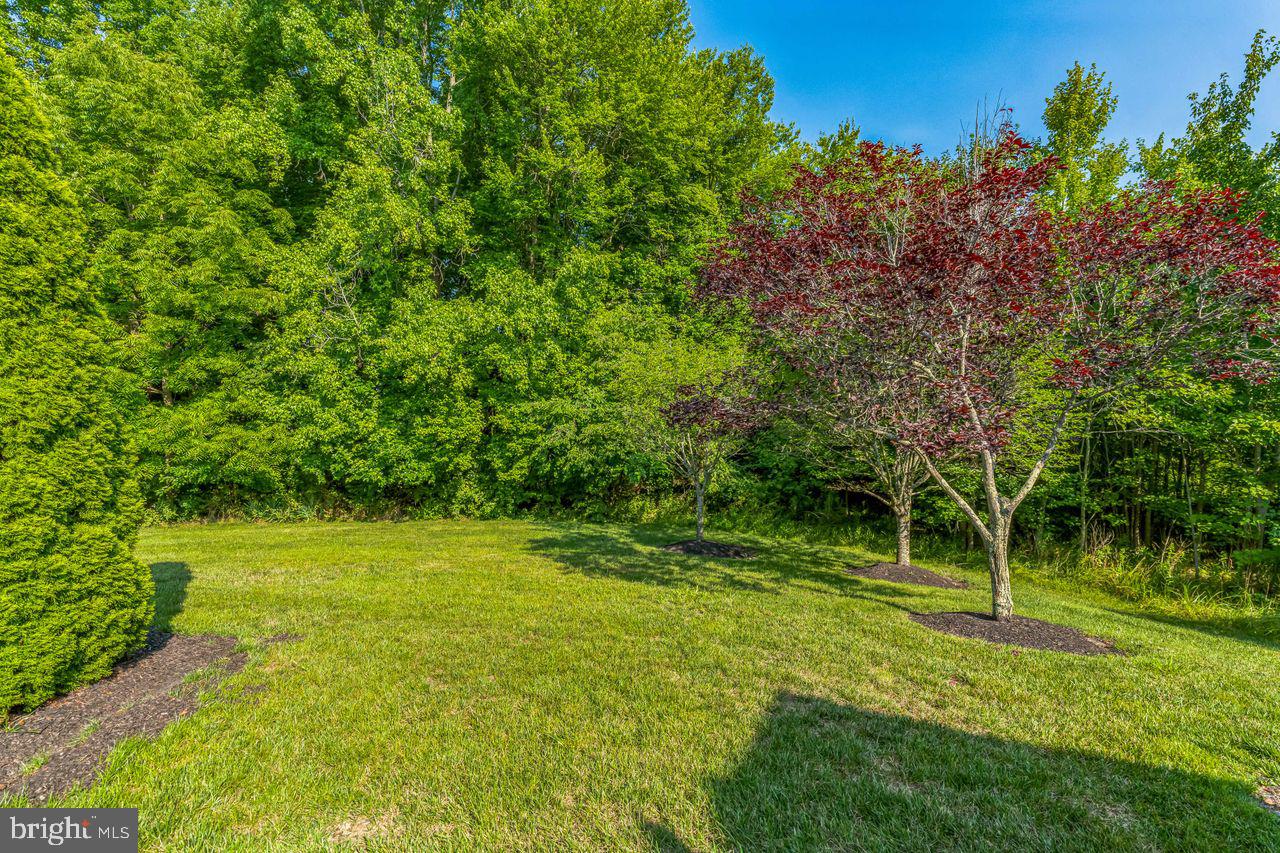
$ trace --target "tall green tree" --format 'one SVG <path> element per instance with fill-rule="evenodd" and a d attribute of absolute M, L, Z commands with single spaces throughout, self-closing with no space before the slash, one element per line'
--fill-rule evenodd
<path fill-rule="evenodd" d="M 57 55 L 44 81 L 67 135 L 66 162 L 88 212 L 91 245 L 90 268 L 119 327 L 117 341 L 123 363 L 136 377 L 143 401 L 133 412 L 149 499 L 165 512 L 190 512 L 256 492 L 279 490 L 278 462 L 287 456 L 279 437 L 262 424 L 259 414 L 259 373 L 254 353 L 284 301 L 270 279 L 281 245 L 293 238 L 293 218 L 275 199 L 289 164 L 287 139 L 262 102 L 243 94 L 233 100 L 213 96 L 173 54 L 155 50 L 145 37 L 126 32 L 75 37 Z"/>
<path fill-rule="evenodd" d="M 1061 165 L 1061 169 L 1050 177 L 1045 193 L 1059 209 L 1071 210 L 1105 201 L 1114 194 L 1128 166 L 1127 150 L 1124 143 L 1108 143 L 1102 137 L 1118 103 L 1104 74 L 1091 65 L 1087 71 L 1077 62 L 1047 100 L 1043 118 L 1048 133 L 1045 148 Z"/>
<path fill-rule="evenodd" d="M 0 714 L 17 705 L 32 707 L 57 693 L 106 674 L 117 660 L 143 643 L 152 613 L 152 582 L 148 570 L 130 553 L 142 515 L 132 450 L 112 391 L 120 382 L 106 364 L 110 353 L 102 337 L 107 325 L 88 280 L 84 279 L 84 223 L 74 195 L 58 173 L 50 129 L 28 80 L 7 55 L 0 55 Z"/>
<path fill-rule="evenodd" d="M 1190 94 L 1191 117 L 1184 135 L 1167 141 L 1162 134 L 1151 145 L 1139 145 L 1139 161 L 1144 173 L 1151 178 L 1179 181 L 1190 186 L 1225 186 L 1247 193 L 1240 213 L 1246 217 L 1261 211 L 1272 213 L 1261 225 L 1270 237 L 1280 233 L 1280 172 L 1280 132 L 1273 133 L 1269 141 L 1255 148 L 1248 139 L 1263 83 L 1280 61 L 1280 40 L 1259 30 L 1245 56 L 1243 75 L 1234 86 L 1226 72 L 1202 94 Z"/>
<path fill-rule="evenodd" d="M 340 155 L 330 161 L 327 197 L 316 212 L 311 233 L 288 251 L 277 276 L 289 298 L 288 310 L 269 349 L 272 375 L 283 383 L 284 421 L 289 424 L 299 486 L 308 493 L 336 491 L 335 497 L 365 505 L 416 505 L 436 512 L 475 511 L 477 502 L 458 494 L 473 473 L 472 449 L 478 438 L 473 406 L 459 395 L 467 366 L 438 351 L 442 341 L 452 343 L 471 315 L 460 296 L 460 265 L 471 248 L 470 203 L 460 192 L 461 168 L 457 150 L 460 121 L 452 104 L 442 59 L 453 11 L 442 3 L 407 29 L 383 11 L 348 20 L 339 32 L 347 48 L 333 56 L 329 32 L 318 27 L 311 34 L 320 75 L 336 74 L 354 119 Z M 340 75 L 329 63 L 342 62 Z"/>
<path fill-rule="evenodd" d="M 1086 534 L 1086 514 L 1100 530 L 1114 532 L 1134 547 L 1153 546 L 1172 537 L 1186 542 L 1199 575 L 1204 550 L 1230 554 L 1239 548 L 1264 549 L 1271 545 L 1280 472 L 1276 465 L 1280 434 L 1276 427 L 1280 403 L 1274 383 L 1231 382 L 1209 387 L 1186 371 L 1169 383 L 1172 392 L 1137 395 L 1097 425 L 1081 449 L 1080 533 Z M 1225 73 L 1202 94 L 1190 95 L 1191 117 L 1183 136 L 1139 146 L 1139 165 L 1145 177 L 1174 182 L 1186 190 L 1223 186 L 1245 192 L 1238 216 L 1251 217 L 1264 212 L 1261 228 L 1273 237 L 1280 234 L 1280 136 L 1257 147 L 1248 142 L 1257 100 L 1269 75 L 1280 61 L 1280 42 L 1259 31 L 1245 57 L 1243 76 L 1235 85 Z"/>
<path fill-rule="evenodd" d="M 677 0 L 617 0 L 603 4 L 574 0 L 478 3 L 463 10 L 454 35 L 452 104 L 462 115 L 463 192 L 472 200 L 476 245 L 463 270 L 463 292 L 474 300 L 482 328 L 471 340 L 475 393 L 487 422 L 480 467 L 496 480 L 499 507 L 569 502 L 577 495 L 599 500 L 624 479 L 626 449 L 604 438 L 612 432 L 601 390 L 609 385 L 608 366 L 629 332 L 684 309 L 702 250 L 734 217 L 739 191 L 766 172 L 792 136 L 768 118 L 774 87 L 759 58 L 747 50 L 731 52 L 694 51 L 686 4 Z"/>

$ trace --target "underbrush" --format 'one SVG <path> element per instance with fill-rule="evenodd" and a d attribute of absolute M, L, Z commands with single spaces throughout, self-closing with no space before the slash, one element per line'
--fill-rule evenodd
<path fill-rule="evenodd" d="M 1065 549 L 1053 554 L 1040 553 L 1023 559 L 1033 571 L 1047 575 L 1061 582 L 1100 590 L 1172 617 L 1217 624 L 1226 630 L 1241 631 L 1280 640 L 1280 600 L 1242 589 L 1225 556 L 1201 561 L 1199 568 L 1184 546 L 1171 542 L 1161 548 L 1137 550 L 1105 544 L 1085 554 Z"/>

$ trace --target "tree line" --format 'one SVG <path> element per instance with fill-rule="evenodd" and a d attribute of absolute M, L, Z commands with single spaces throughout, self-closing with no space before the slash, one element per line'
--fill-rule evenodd
<path fill-rule="evenodd" d="M 620 419 L 600 393 L 618 353 L 632 340 L 654 340 L 680 325 L 701 250 L 732 218 L 742 188 L 768 179 L 769 162 L 794 142 L 792 132 L 769 119 L 773 83 L 752 52 L 694 51 L 685 6 L 680 2 L 389 3 L 126 3 L 11 4 L 15 47 L 58 130 L 62 169 L 82 200 L 89 229 L 88 272 L 114 325 L 117 360 L 135 379 L 126 408 L 136 433 L 147 503 L 162 518 L 310 512 L 499 514 L 531 508 L 605 504 L 637 480 Z"/>

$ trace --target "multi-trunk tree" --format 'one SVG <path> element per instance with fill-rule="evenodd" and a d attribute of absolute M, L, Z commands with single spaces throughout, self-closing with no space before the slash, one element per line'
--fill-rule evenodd
<path fill-rule="evenodd" d="M 912 513 L 916 493 L 931 477 L 916 454 L 900 445 L 879 428 L 864 401 L 867 389 L 840 382 L 837 368 L 821 376 L 805 370 L 783 371 L 781 386 L 772 396 L 785 424 L 788 450 L 819 475 L 824 485 L 835 490 L 864 495 L 882 504 L 893 516 L 896 528 L 895 548 L 897 564 L 911 565 Z M 815 173 L 840 169 L 859 148 L 857 126 L 845 121 L 834 134 L 821 137 L 816 148 L 808 152 L 804 162 Z M 843 362 L 851 353 L 845 349 L 857 340 L 846 331 L 857 331 L 856 326 L 839 329 L 852 318 L 847 315 L 832 318 L 824 344 L 829 363 Z"/>
<path fill-rule="evenodd" d="M 756 326 L 793 367 L 827 390 L 826 401 L 839 400 L 848 419 L 915 455 L 970 521 L 987 548 L 995 618 L 1013 615 L 1008 552 L 1014 513 L 1036 486 L 1051 456 L 1082 415 L 1106 406 L 1123 390 L 1158 382 L 1165 367 L 1185 366 L 1217 379 L 1264 376 L 1280 297 L 1278 247 L 1251 221 L 1232 218 L 1241 198 L 1228 190 L 1176 196 L 1168 186 L 1154 185 L 1123 193 L 1115 200 L 1071 216 L 1056 215 L 1034 201 L 1058 167 L 1054 159 L 1032 157 L 1029 145 L 1006 126 L 988 145 L 977 139 L 967 157 L 932 163 L 919 154 L 866 143 L 844 164 L 817 172 L 801 170 L 792 189 L 754 207 L 707 265 L 704 288 L 709 295 L 749 304 Z M 978 467 L 984 506 L 976 507 L 948 480 L 940 461 L 959 453 Z"/>

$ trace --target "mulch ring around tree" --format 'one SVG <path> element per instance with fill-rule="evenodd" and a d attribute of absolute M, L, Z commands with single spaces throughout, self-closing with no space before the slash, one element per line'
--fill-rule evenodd
<path fill-rule="evenodd" d="M 1086 635 L 1074 628 L 1016 615 L 1006 620 L 997 621 L 988 614 L 968 612 L 942 612 L 938 613 L 912 613 L 909 618 L 922 625 L 951 635 L 1038 650 L 1054 651 L 1082 655 L 1124 655 L 1111 642 Z"/>
<path fill-rule="evenodd" d="M 757 552 L 749 548 L 706 540 L 688 540 L 663 546 L 664 551 L 689 555 L 731 559 L 749 559 L 755 557 Z"/>
<path fill-rule="evenodd" d="M 199 693 L 245 667 L 246 655 L 236 651 L 237 639 L 217 636 L 182 636 L 152 632 L 144 649 L 117 666 L 111 676 L 80 688 L 25 715 L 12 718 L 0 731 L 0 797 L 22 793 L 38 804 L 79 785 L 90 785 L 97 777 L 107 756 L 118 742 L 132 736 L 156 736 L 165 726 L 197 710 Z M 190 678 L 194 672 L 204 677 Z"/>
<path fill-rule="evenodd" d="M 869 579 L 947 589 L 969 589 L 969 584 L 965 581 L 953 579 L 916 566 L 882 562 L 864 567 L 851 567 L 844 569 L 847 574 Z"/>

